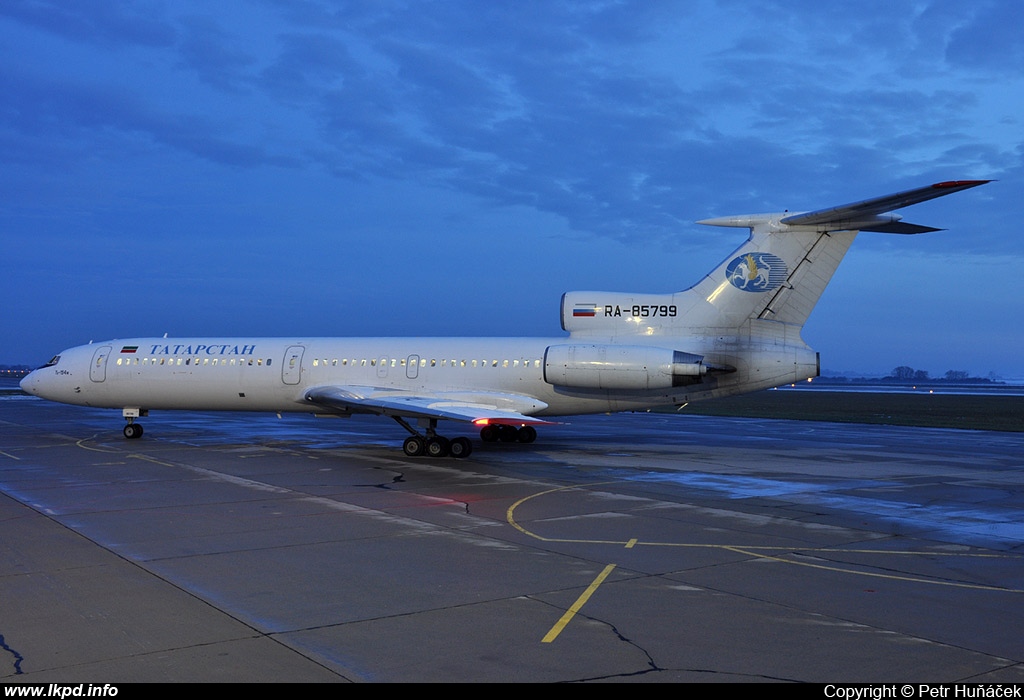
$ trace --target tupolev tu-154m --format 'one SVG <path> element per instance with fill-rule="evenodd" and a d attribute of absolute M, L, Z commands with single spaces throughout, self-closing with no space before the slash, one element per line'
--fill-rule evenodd
<path fill-rule="evenodd" d="M 702 224 L 750 229 L 749 239 L 693 287 L 676 293 L 566 292 L 561 298 L 561 324 L 567 338 L 133 338 L 93 343 L 65 350 L 22 380 L 21 387 L 30 394 L 67 404 L 122 409 L 125 438 L 139 438 L 144 431 L 137 419 L 152 410 L 304 412 L 342 416 L 373 414 L 392 417 L 410 433 L 402 448 L 407 455 L 467 457 L 473 446 L 467 437 L 443 438 L 437 431 L 439 421 L 459 421 L 477 426 L 482 441 L 533 442 L 537 428 L 551 417 L 650 409 L 765 389 L 819 376 L 819 356 L 801 338 L 802 327 L 858 231 L 911 234 L 940 230 L 903 221 L 891 211 L 984 184 L 989 180 L 961 180 L 946 182 L 821 210 L 732 216 L 702 220 Z"/>

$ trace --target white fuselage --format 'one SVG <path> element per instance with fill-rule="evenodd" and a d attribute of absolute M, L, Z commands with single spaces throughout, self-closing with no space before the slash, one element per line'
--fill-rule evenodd
<path fill-rule="evenodd" d="M 398 393 L 456 394 L 495 393 L 531 397 L 544 405 L 538 410 L 526 410 L 530 415 L 553 416 L 635 410 L 763 388 L 800 380 L 816 373 L 814 353 L 805 347 L 796 355 L 793 348 L 775 350 L 769 345 L 741 349 L 734 346 L 723 357 L 740 370 L 724 378 L 705 378 L 704 382 L 669 389 L 634 391 L 568 388 L 545 382 L 543 362 L 547 347 L 567 343 L 567 338 L 173 338 L 135 338 L 94 343 L 61 352 L 59 362 L 35 370 L 21 384 L 27 392 L 60 402 L 106 408 L 263 411 L 338 412 L 304 400 L 309 389 L 326 385 L 363 386 Z M 702 352 L 704 344 L 691 337 L 685 347 Z"/>

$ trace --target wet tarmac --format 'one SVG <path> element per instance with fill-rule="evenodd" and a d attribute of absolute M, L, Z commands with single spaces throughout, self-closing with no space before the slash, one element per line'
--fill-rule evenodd
<path fill-rule="evenodd" d="M 389 419 L 319 419 L 307 416 L 160 413 L 146 419 L 143 439 L 124 441 L 119 412 L 68 407 L 7 393 L 0 400 L 0 675 L 4 682 L 253 681 L 597 681 L 1024 682 L 1024 434 L 665 415 L 594 416 L 546 428 L 534 445 L 475 444 L 469 459 L 407 459 L 400 450 L 403 431 Z"/>

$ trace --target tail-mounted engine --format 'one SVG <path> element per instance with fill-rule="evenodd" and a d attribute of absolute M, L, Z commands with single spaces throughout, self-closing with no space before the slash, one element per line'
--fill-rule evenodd
<path fill-rule="evenodd" d="M 728 371 L 733 368 L 707 367 L 702 356 L 658 347 L 592 344 L 549 345 L 544 354 L 544 380 L 552 385 L 576 388 L 618 390 L 634 390 L 663 389 L 699 383 L 708 371 Z"/>

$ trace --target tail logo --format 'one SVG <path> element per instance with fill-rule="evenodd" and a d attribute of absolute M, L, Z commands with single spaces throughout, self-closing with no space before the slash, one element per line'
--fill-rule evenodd
<path fill-rule="evenodd" d="M 735 287 L 743 291 L 754 292 L 763 292 L 775 289 L 782 285 L 787 275 L 787 269 L 783 260 L 773 254 L 764 252 L 753 252 L 736 257 L 726 266 L 726 275 L 729 282 Z"/>

